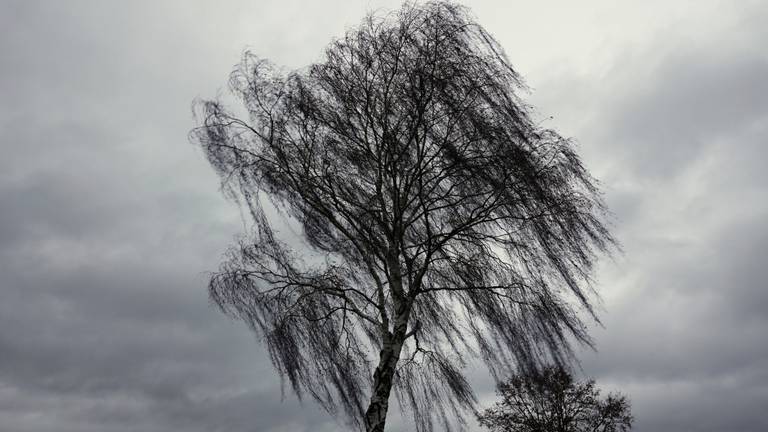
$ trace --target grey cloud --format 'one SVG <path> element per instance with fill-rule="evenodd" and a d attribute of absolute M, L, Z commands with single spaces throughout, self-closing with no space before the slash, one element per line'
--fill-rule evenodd
<path fill-rule="evenodd" d="M 731 58 L 699 52 L 684 55 L 670 55 L 648 76 L 640 75 L 636 80 L 623 84 L 630 88 L 637 87 L 639 93 L 617 102 L 619 110 L 606 118 L 606 122 L 613 123 L 612 130 L 622 133 L 608 138 L 615 143 L 620 143 L 626 152 L 620 166 L 632 167 L 643 175 L 674 175 L 682 167 L 699 157 L 708 145 L 759 119 L 768 110 L 768 85 L 763 77 L 768 76 L 768 59 L 756 58 Z"/>
<path fill-rule="evenodd" d="M 294 67 L 312 61 L 328 38 L 357 20 L 365 6 L 350 1 L 331 9 L 294 2 L 233 3 L 219 7 L 163 2 L 159 4 L 82 2 L 44 3 L 14 1 L 2 4 L 0 34 L 0 146 L 0 293 L 0 425 L 17 431 L 338 430 L 333 420 L 310 403 L 301 406 L 290 396 L 282 403 L 279 383 L 261 347 L 244 326 L 229 321 L 206 302 L 205 272 L 215 269 L 228 242 L 243 228 L 236 208 L 220 198 L 216 178 L 184 136 L 193 124 L 188 109 L 192 97 L 214 95 L 245 44 L 255 44 L 262 54 Z M 671 29 L 619 54 L 604 76 L 562 70 L 537 83 L 532 102 L 580 141 L 588 164 L 605 183 L 626 254 L 597 275 L 606 301 L 605 329 L 595 329 L 599 353 L 583 353 L 583 369 L 608 387 L 628 393 L 633 398 L 639 431 L 765 430 L 768 349 L 763 340 L 768 328 L 764 252 L 768 247 L 766 176 L 768 117 L 767 59 L 763 53 L 765 6 L 751 2 L 733 35 L 702 35 L 701 41 L 687 40 Z M 284 23 L 308 18 L 327 22 L 322 29 L 290 32 Z M 468 371 L 485 399 L 492 391 L 490 379 L 480 369 Z M 239 33 L 222 21 L 253 18 L 253 33 Z M 401 431 L 410 428 L 394 415 L 391 424 Z"/>
<path fill-rule="evenodd" d="M 585 371 L 612 388 L 628 393 L 633 400 L 638 430 L 757 431 L 767 427 L 760 408 L 768 402 L 767 347 L 762 336 L 768 332 L 768 292 L 764 253 L 768 245 L 768 189 L 764 163 L 768 156 L 768 89 L 764 78 L 768 73 L 768 58 L 754 47 L 761 46 L 761 28 L 740 28 L 742 46 L 721 43 L 716 35 L 703 35 L 699 43 L 669 39 L 671 31 L 661 35 L 646 47 L 620 56 L 608 76 L 598 82 L 583 81 L 584 90 L 575 91 L 577 102 L 565 103 L 564 110 L 571 118 L 573 127 L 607 182 L 609 207 L 617 213 L 617 230 L 626 252 L 615 265 L 607 264 L 601 275 L 602 291 L 606 297 L 605 329 L 594 329 L 599 352 L 582 354 Z M 580 101 L 586 113 L 573 114 Z M 579 85 L 579 78 L 569 78 L 566 85 Z M 753 10 L 744 14 L 765 15 L 765 10 Z"/>
<path fill-rule="evenodd" d="M 311 405 L 300 406 L 293 397 L 282 402 L 279 384 L 265 355 L 248 330 L 229 321 L 207 303 L 204 272 L 215 269 L 228 242 L 242 228 L 237 211 L 220 196 L 215 176 L 207 167 L 200 153 L 185 140 L 192 123 L 189 108 L 193 96 L 206 89 L 214 91 L 237 56 L 217 58 L 225 64 L 209 69 L 216 56 L 195 59 L 195 32 L 174 37 L 161 16 L 150 14 L 142 7 L 100 3 L 54 4 L 16 2 L 3 5 L 1 82 L 0 135 L 4 155 L 0 160 L 0 291 L 0 425 L 17 431 L 243 430 L 335 430 L 334 420 Z M 217 80 L 196 77 L 184 71 L 203 69 Z M 183 17 L 169 23 L 180 25 Z"/>

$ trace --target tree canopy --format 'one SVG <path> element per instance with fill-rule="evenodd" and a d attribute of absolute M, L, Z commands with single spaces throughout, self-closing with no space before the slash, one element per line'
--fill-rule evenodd
<path fill-rule="evenodd" d="M 600 398 L 600 390 L 596 388 L 595 381 L 575 382 L 572 375 L 563 368 L 551 366 L 540 371 L 516 375 L 498 386 L 498 394 L 501 400 L 478 416 L 480 424 L 495 432 L 624 432 L 631 429 L 633 420 L 628 399 L 621 394 L 609 394 L 604 398 Z"/>
<path fill-rule="evenodd" d="M 447 0 L 409 5 L 383 16 L 373 14 L 327 47 L 322 61 L 296 71 L 285 71 L 249 52 L 230 75 L 230 89 L 242 102 L 247 114 L 240 117 L 217 100 L 198 101 L 195 108 L 200 124 L 191 134 L 221 177 L 227 194 L 246 206 L 254 223 L 252 232 L 240 239 L 210 282 L 210 297 L 224 312 L 244 321 L 264 340 L 275 368 L 299 396 L 308 393 L 328 411 L 345 413 L 355 427 L 383 431 L 392 387 L 403 409 L 412 413 L 418 430 L 450 429 L 452 416 L 472 412 L 477 401 L 461 369 L 470 359 L 481 358 L 496 376 L 516 370 L 533 370 L 546 362 L 569 362 L 572 342 L 591 343 L 575 307 L 593 315 L 589 278 L 598 254 L 609 249 L 614 242 L 605 224 L 606 212 L 596 183 L 581 163 L 572 141 L 536 124 L 518 93 L 525 88 L 497 41 L 476 22 L 465 8 Z M 301 243 L 289 240 L 276 226 L 286 220 L 300 228 Z"/>

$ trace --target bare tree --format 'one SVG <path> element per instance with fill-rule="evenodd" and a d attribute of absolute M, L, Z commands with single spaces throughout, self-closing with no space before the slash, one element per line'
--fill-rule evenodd
<path fill-rule="evenodd" d="M 528 108 L 516 94 L 524 86 L 498 43 L 457 4 L 440 1 L 408 5 L 386 16 L 369 15 L 362 24 L 328 46 L 323 62 L 286 73 L 248 52 L 231 75 L 230 86 L 248 112 L 240 117 L 215 100 L 195 104 L 200 126 L 191 133 L 221 177 L 228 193 L 249 208 L 254 224 L 252 236 L 242 239 L 210 282 L 210 297 L 224 312 L 244 321 L 266 342 L 273 364 L 299 397 L 307 392 L 330 412 L 344 412 L 357 428 L 383 432 L 392 388 L 403 408 L 413 414 L 418 430 L 432 430 L 438 423 L 449 430 L 454 413 L 461 420 L 477 402 L 461 368 L 472 358 L 482 358 L 494 374 L 533 369 L 545 361 L 568 362 L 573 341 L 591 343 L 573 306 L 579 304 L 593 316 L 588 278 L 597 255 L 614 243 L 604 223 L 606 213 L 594 181 L 583 167 L 570 141 L 532 122 Z M 299 226 L 304 245 L 291 245 L 273 224 L 286 219 Z"/>
<path fill-rule="evenodd" d="M 539 371 L 516 375 L 498 386 L 498 394 L 502 400 L 478 416 L 480 424 L 495 432 L 624 432 L 630 430 L 633 422 L 628 399 L 623 395 L 609 394 L 604 399 L 600 397 L 600 390 L 596 388 L 594 379 L 583 382 L 574 382 L 572 375 L 562 367 L 552 366 Z"/>

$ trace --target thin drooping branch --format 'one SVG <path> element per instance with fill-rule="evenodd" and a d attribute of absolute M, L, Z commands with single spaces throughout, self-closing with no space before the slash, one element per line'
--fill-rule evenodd
<path fill-rule="evenodd" d="M 479 357 L 494 374 L 534 369 L 546 362 L 569 362 L 572 342 L 591 343 L 581 320 L 575 313 L 573 300 L 593 316 L 589 278 L 597 256 L 615 244 L 605 225 L 606 212 L 595 181 L 581 163 L 570 140 L 535 124 L 517 93 L 524 87 L 498 43 L 457 4 L 441 1 L 410 5 L 383 17 L 372 15 L 326 48 L 324 61 L 287 74 L 248 52 L 230 77 L 230 89 L 242 101 L 248 116 L 239 117 L 216 101 L 200 102 L 196 108 L 201 124 L 192 135 L 222 179 L 226 192 L 249 209 L 254 231 L 234 248 L 210 284 L 211 299 L 225 312 L 245 321 L 265 340 L 274 364 L 299 396 L 307 392 L 331 412 L 342 411 L 360 429 L 383 430 L 392 388 L 403 408 L 412 412 L 418 431 L 452 427 L 452 418 L 474 410 L 475 398 L 460 369 L 470 358 Z M 285 236 L 284 224 L 300 227 L 299 239 Z"/>

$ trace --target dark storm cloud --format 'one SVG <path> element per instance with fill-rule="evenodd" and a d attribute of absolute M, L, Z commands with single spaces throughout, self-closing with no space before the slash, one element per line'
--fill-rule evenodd
<path fill-rule="evenodd" d="M 215 176 L 184 136 L 192 125 L 188 107 L 192 97 L 214 95 L 245 44 L 257 44 L 263 54 L 294 67 L 313 61 L 326 40 L 359 18 L 365 5 L 349 2 L 333 9 L 297 1 L 229 3 L 221 8 L 180 3 L 8 2 L 0 9 L 0 146 L 0 397 L 0 429 L 19 431 L 204 431 L 335 430 L 339 427 L 310 403 L 301 408 L 290 396 L 282 403 L 279 383 L 264 353 L 245 328 L 208 306 L 204 272 L 215 269 L 227 244 L 242 228 L 237 209 L 220 198 Z M 584 353 L 584 369 L 608 387 L 629 393 L 634 403 L 638 431 L 766 430 L 761 408 L 768 405 L 768 350 L 763 335 L 768 334 L 765 252 L 768 242 L 765 162 L 768 158 L 768 63 L 764 51 L 766 7 L 750 2 L 732 27 L 717 27 L 714 33 L 679 34 L 674 26 L 616 54 L 605 70 L 580 73 L 564 68 L 535 83 L 534 103 L 580 141 L 588 164 L 604 182 L 626 253 L 598 275 L 605 300 L 604 329 L 595 329 L 599 353 Z M 328 21 L 323 31 L 305 25 L 287 32 L 285 22 Z M 478 373 L 479 394 L 489 394 L 491 381 Z M 498 31 L 501 44 L 510 47 L 513 35 Z M 409 428 L 392 417 L 393 430 Z"/>
<path fill-rule="evenodd" d="M 19 431 L 189 431 L 300 430 L 334 430 L 330 418 L 312 406 L 300 407 L 293 397 L 281 402 L 280 386 L 263 353 L 246 329 L 232 323 L 207 304 L 204 272 L 215 269 L 228 241 L 242 228 L 237 211 L 220 197 L 215 176 L 185 137 L 191 125 L 189 101 L 201 90 L 215 91 L 240 48 L 216 72 L 216 80 L 194 85 L 182 71 L 200 68 L 216 59 L 180 58 L 181 54 L 193 52 L 194 32 L 175 39 L 161 16 L 147 16 L 142 9 L 95 3 L 68 4 L 13 2 L 3 5 L 2 36 L 0 137 L 4 153 L 0 161 L 0 291 L 0 429 Z M 189 31 L 183 17 L 165 21 Z"/>
<path fill-rule="evenodd" d="M 763 335 L 768 334 L 768 269 L 765 265 L 765 252 L 768 248 L 768 176 L 763 166 L 768 157 L 768 57 L 761 49 L 764 31 L 755 16 L 765 16 L 764 9 L 744 9 L 742 18 L 723 34 L 697 34 L 695 39 L 671 29 L 621 55 L 602 81 L 564 76 L 563 83 L 549 82 L 562 97 L 577 96 L 561 108 L 607 187 L 609 205 L 617 214 L 617 230 L 626 253 L 601 273 L 601 290 L 606 298 L 605 329 L 594 330 L 599 352 L 583 354 L 584 369 L 608 387 L 630 394 L 637 419 L 636 431 L 719 430 L 760 431 L 768 427 L 760 407 L 768 405 L 768 346 Z M 567 90 L 580 85 L 589 90 Z M 738 35 L 739 44 L 734 44 L 731 35 Z"/>
<path fill-rule="evenodd" d="M 3 204 L 0 234 L 0 269 L 3 299 L 0 305 L 0 414 L 3 426 L 20 431 L 61 430 L 266 430 L 294 421 L 301 430 L 307 423 L 328 421 L 313 409 L 298 410 L 296 403 L 281 404 L 278 384 L 249 333 L 231 324 L 207 305 L 202 271 L 214 268 L 228 238 L 240 228 L 236 220 L 219 215 L 222 205 L 213 175 L 204 175 L 213 187 L 202 194 L 155 173 L 135 153 L 120 151 L 120 137 L 94 127 L 66 126 L 52 128 L 32 118 L 26 125 L 27 138 L 3 134 L 3 142 L 16 141 L 24 150 L 34 145 L 43 161 L 22 166 L 7 158 L 1 166 L 8 179 L 0 188 L 0 200 Z M 193 171 L 173 170 L 172 176 L 185 178 L 196 187 Z M 180 151 L 193 151 L 182 140 Z"/>
<path fill-rule="evenodd" d="M 620 145 L 625 151 L 624 158 L 617 163 L 636 170 L 638 176 L 669 176 L 679 172 L 696 159 L 711 145 L 722 139 L 731 139 L 733 134 L 761 119 L 768 110 L 768 58 L 739 57 L 727 52 L 708 52 L 697 50 L 692 52 L 668 54 L 647 76 L 641 73 L 634 81 L 624 83 L 630 94 L 621 93 L 620 109 L 603 118 L 615 135 L 604 139 Z"/>

